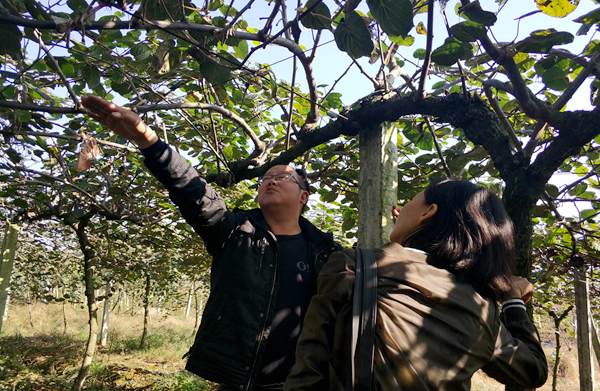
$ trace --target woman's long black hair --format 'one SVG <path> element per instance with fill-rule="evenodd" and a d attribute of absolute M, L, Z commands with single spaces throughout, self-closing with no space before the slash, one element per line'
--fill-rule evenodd
<path fill-rule="evenodd" d="M 508 290 L 511 271 L 515 258 L 513 225 L 500 199 L 491 191 L 477 186 L 467 181 L 448 180 L 429 186 L 424 193 L 427 204 L 437 204 L 438 208 L 434 216 L 405 241 L 404 245 L 423 250 L 429 254 L 428 262 L 434 266 L 448 270 L 457 276 L 460 280 L 471 284 L 482 295 L 489 298 L 501 299 Z"/>

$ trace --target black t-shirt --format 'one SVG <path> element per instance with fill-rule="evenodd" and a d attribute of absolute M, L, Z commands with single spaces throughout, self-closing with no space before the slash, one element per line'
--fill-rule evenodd
<path fill-rule="evenodd" d="M 262 357 L 260 369 L 256 379 L 256 384 L 264 389 L 279 389 L 293 366 L 295 359 L 295 346 L 301 331 L 301 325 L 314 289 L 315 279 L 309 245 L 302 233 L 297 235 L 278 235 L 278 262 L 277 266 L 278 290 L 273 309 L 273 316 L 270 331 Z"/>

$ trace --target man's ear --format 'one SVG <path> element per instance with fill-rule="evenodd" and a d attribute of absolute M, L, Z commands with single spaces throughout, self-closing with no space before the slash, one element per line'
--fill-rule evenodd
<path fill-rule="evenodd" d="M 300 199 L 301 200 L 303 205 L 305 205 L 307 202 L 309 197 L 309 193 L 305 190 L 301 190 L 302 192 Z"/>
<path fill-rule="evenodd" d="M 433 204 L 428 205 L 427 209 L 421 214 L 420 219 L 420 223 L 422 223 L 426 222 L 430 220 L 434 217 L 438 210 L 438 205 L 435 203 L 431 203 Z"/>

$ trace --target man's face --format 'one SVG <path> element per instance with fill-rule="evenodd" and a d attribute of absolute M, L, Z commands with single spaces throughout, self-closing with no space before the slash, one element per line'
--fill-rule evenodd
<path fill-rule="evenodd" d="M 259 187 L 258 194 L 258 201 L 261 209 L 267 209 L 273 207 L 279 207 L 289 208 L 290 212 L 294 212 L 301 211 L 304 204 L 307 202 L 309 193 L 301 187 L 302 179 L 293 168 L 285 165 L 279 165 L 273 167 L 266 172 Z"/>

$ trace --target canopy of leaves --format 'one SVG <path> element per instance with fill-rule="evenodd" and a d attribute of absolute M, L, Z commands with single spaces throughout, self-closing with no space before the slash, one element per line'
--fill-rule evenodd
<path fill-rule="evenodd" d="M 547 270 L 541 255 L 531 251 L 531 231 L 542 231 L 553 246 L 571 247 L 563 207 L 570 204 L 568 226 L 575 234 L 578 250 L 591 259 L 597 252 L 599 175 L 597 108 L 599 101 L 598 43 L 593 37 L 599 11 L 573 1 L 520 2 L 524 15 L 537 12 L 544 25 L 528 24 L 530 15 L 516 21 L 509 8 L 518 2 L 462 1 L 457 9 L 444 8 L 453 24 L 447 32 L 437 1 L 429 11 L 426 0 L 302 1 L 299 8 L 297 2 L 197 1 L 127 1 L 121 8 L 105 2 L 47 1 L 1 1 L 0 16 L 0 85 L 0 205 L 4 216 L 32 224 L 49 220 L 62 224 L 55 232 L 73 241 L 72 227 L 88 217 L 90 236 L 100 255 L 98 285 L 109 276 L 133 284 L 147 268 L 167 284 L 206 270 L 207 259 L 185 249 L 185 239 L 193 236 L 157 183 L 147 174 L 135 147 L 98 125 L 79 108 L 77 100 L 83 94 L 95 94 L 137 110 L 148 124 L 187 158 L 211 183 L 235 188 L 218 190 L 227 195 L 229 206 L 254 206 L 253 180 L 274 164 L 293 162 L 309 169 L 316 201 L 307 215 L 334 232 L 342 240 L 354 241 L 358 220 L 358 130 L 376 130 L 380 123 L 394 123 L 398 129 L 398 203 L 402 203 L 426 187 L 430 181 L 452 176 L 482 183 L 502 194 L 520 235 L 524 272 L 538 271 L 527 263 L 533 253 L 536 267 Z M 79 173 L 75 167 L 91 135 L 103 152 L 89 157 L 90 169 Z M 577 10 L 578 19 L 562 19 L 560 31 L 554 30 L 557 16 Z M 515 32 L 506 43 L 494 40 L 501 27 Z M 565 104 L 578 98 L 578 112 Z M 160 262 L 169 264 L 161 275 Z M 434 24 L 426 22 L 431 10 Z M 63 283 L 53 277 L 49 285 Z M 199 243 L 193 252 L 203 252 Z"/>

